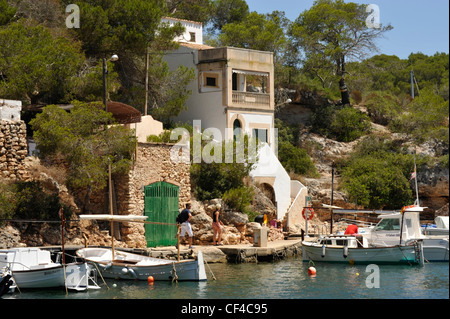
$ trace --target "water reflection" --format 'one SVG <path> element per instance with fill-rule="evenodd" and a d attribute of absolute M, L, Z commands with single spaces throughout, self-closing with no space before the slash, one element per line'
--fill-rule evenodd
<path fill-rule="evenodd" d="M 25 299 L 32 298 L 55 299 L 164 299 L 298 299 L 372 299 L 376 298 L 389 299 L 419 298 L 442 299 L 449 299 L 449 263 L 439 263 L 427 264 L 423 267 L 415 266 L 399 266 L 379 265 L 380 288 L 367 288 L 366 281 L 371 272 L 366 272 L 366 266 L 341 264 L 316 263 L 317 275 L 314 279 L 307 274 L 308 264 L 297 258 L 292 258 L 272 263 L 226 264 L 209 264 L 217 280 L 213 280 L 209 273 L 207 282 L 155 282 L 152 286 L 144 281 L 125 281 L 107 280 L 109 290 L 101 283 L 102 289 L 66 295 L 64 289 L 29 291 L 3 296 L 3 298 Z"/>

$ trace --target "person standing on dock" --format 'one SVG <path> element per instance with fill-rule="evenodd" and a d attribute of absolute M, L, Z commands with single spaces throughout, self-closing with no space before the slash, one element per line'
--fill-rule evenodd
<path fill-rule="evenodd" d="M 213 214 L 213 221 L 212 225 L 213 229 L 213 245 L 222 245 L 221 241 L 222 239 L 222 228 L 223 224 L 221 220 L 220 219 L 220 213 L 221 205 L 217 204 L 215 210 Z M 216 239 L 217 236 L 217 241 Z"/>
<path fill-rule="evenodd" d="M 181 238 L 183 238 L 187 231 L 189 238 L 188 236 L 189 248 L 193 248 L 192 245 L 193 232 L 190 224 L 190 220 L 192 216 L 190 209 L 191 209 L 191 204 L 187 202 L 186 207 L 186 208 L 181 211 L 177 220 L 180 222 L 181 226 Z"/>

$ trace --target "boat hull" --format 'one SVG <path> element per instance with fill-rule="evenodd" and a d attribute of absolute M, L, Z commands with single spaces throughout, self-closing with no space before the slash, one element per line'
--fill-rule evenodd
<path fill-rule="evenodd" d="M 64 266 L 59 264 L 55 266 L 28 270 L 19 270 L 11 272 L 15 283 L 20 289 L 25 288 L 45 288 L 66 287 L 71 290 L 83 291 L 94 287 L 89 285 L 88 284 L 88 273 L 89 271 L 87 263 L 74 263 Z M 66 274 L 64 276 L 64 270 Z"/>
<path fill-rule="evenodd" d="M 96 248 L 84 248 L 77 251 L 77 255 L 83 258 L 87 261 L 96 265 L 103 277 L 108 278 L 130 280 L 143 280 L 147 281 L 151 275 L 156 281 L 170 281 L 174 280 L 183 281 L 202 281 L 207 280 L 202 253 L 199 252 L 197 260 L 191 260 L 175 261 L 155 258 L 124 252 L 116 252 L 114 262 L 110 261 L 112 256 L 110 249 Z"/>
<path fill-rule="evenodd" d="M 423 251 L 425 260 L 429 262 L 449 262 L 449 238 L 443 238 L 435 239 L 429 238 L 423 240 Z"/>
<path fill-rule="evenodd" d="M 304 261 L 309 261 L 338 262 L 356 264 L 417 264 L 420 262 L 416 258 L 416 254 L 414 246 L 399 246 L 387 247 L 365 248 L 348 248 L 348 252 L 346 258 L 344 255 L 344 249 L 340 247 L 325 247 L 325 254 L 323 254 L 323 247 L 312 243 L 304 242 L 302 246 L 303 258 Z"/>

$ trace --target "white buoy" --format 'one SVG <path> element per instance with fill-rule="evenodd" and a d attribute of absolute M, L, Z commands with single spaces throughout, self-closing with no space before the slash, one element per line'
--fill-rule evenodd
<path fill-rule="evenodd" d="M 322 247 L 322 252 L 321 256 L 322 258 L 325 257 L 326 251 L 326 247 L 324 244 Z"/>

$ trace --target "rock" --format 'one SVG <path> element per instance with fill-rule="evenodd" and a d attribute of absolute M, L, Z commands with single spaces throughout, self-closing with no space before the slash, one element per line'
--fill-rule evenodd
<path fill-rule="evenodd" d="M 220 214 L 220 218 L 223 222 L 224 224 L 228 225 L 241 226 L 245 225 L 249 222 L 247 214 L 239 213 L 241 212 L 227 211 L 229 212 L 224 212 Z"/>
<path fill-rule="evenodd" d="M 227 261 L 227 257 L 225 253 L 224 253 L 219 249 L 215 247 L 207 247 L 201 249 L 205 261 L 209 263 L 226 263 Z"/>
<path fill-rule="evenodd" d="M 8 224 L 6 225 L 2 225 L 0 228 L 0 249 L 4 249 L 12 247 L 21 247 L 26 245 L 21 242 L 21 235 L 20 231 L 16 228 Z"/>

